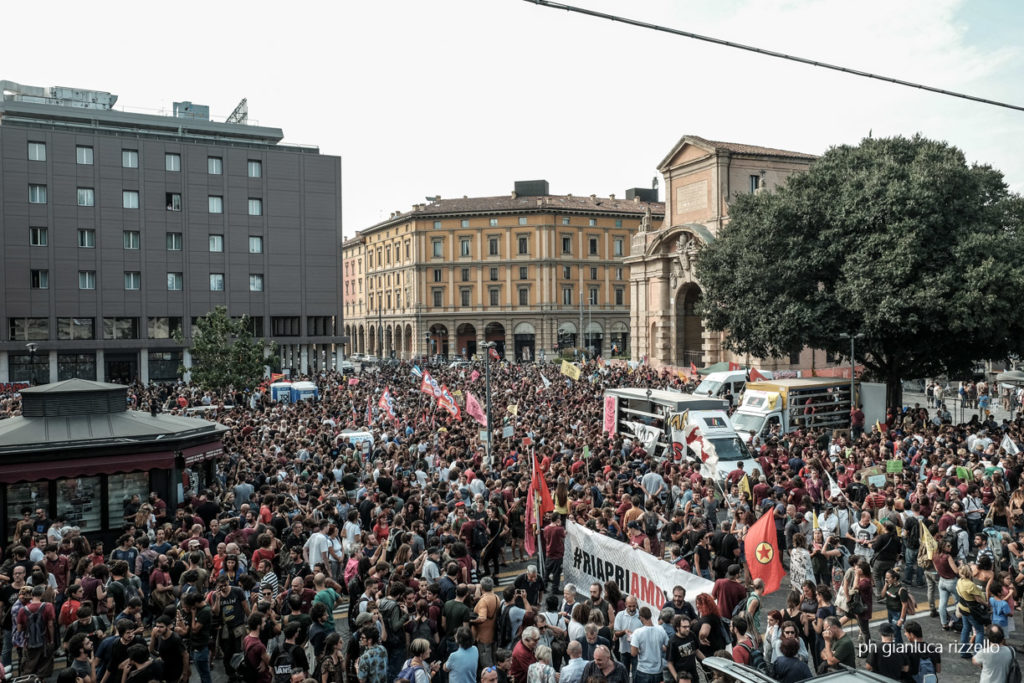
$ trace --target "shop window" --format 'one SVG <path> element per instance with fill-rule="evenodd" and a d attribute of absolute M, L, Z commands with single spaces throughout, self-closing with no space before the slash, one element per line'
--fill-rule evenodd
<path fill-rule="evenodd" d="M 83 533 L 94 533 L 102 530 L 101 483 L 101 476 L 61 479 L 57 481 L 57 512 L 69 525 L 79 527 Z"/>
<path fill-rule="evenodd" d="M 36 509 L 42 509 L 48 516 L 49 510 L 49 486 L 47 481 L 38 481 L 7 485 L 7 519 L 9 524 L 8 535 L 13 534 L 16 523 L 23 518 L 23 510 L 28 510 L 30 515 L 34 517 Z"/>
<path fill-rule="evenodd" d="M 57 359 L 58 363 L 58 381 L 62 381 L 75 378 L 96 381 L 96 362 L 94 353 L 58 353 Z"/>
<path fill-rule="evenodd" d="M 138 502 L 145 502 L 148 498 L 150 487 L 150 479 L 148 471 L 122 474 L 113 474 L 108 477 L 108 526 L 111 530 L 125 527 L 125 511 L 134 496 L 138 496 Z M 97 508 L 99 504 L 97 497 L 96 502 Z"/>

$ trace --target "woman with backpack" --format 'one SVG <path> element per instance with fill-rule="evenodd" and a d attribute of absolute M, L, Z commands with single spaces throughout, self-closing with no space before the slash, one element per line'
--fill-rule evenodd
<path fill-rule="evenodd" d="M 345 670 L 344 661 L 344 642 L 339 633 L 332 633 L 325 638 L 323 655 L 318 660 L 314 679 L 320 683 L 343 683 Z"/>

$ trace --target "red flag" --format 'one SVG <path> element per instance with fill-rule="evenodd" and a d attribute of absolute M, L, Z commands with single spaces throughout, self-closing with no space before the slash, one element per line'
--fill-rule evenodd
<path fill-rule="evenodd" d="M 473 370 L 471 374 L 469 379 L 471 382 L 475 382 L 478 379 L 480 375 L 479 371 L 475 370 Z"/>
<path fill-rule="evenodd" d="M 777 532 L 773 511 L 768 511 L 752 526 L 748 530 L 744 541 L 745 551 L 745 557 L 751 578 L 761 578 L 765 585 L 764 595 L 770 594 L 779 588 L 785 575 L 778 546 Z"/>
<path fill-rule="evenodd" d="M 524 540 L 524 546 L 530 556 L 536 552 L 536 536 L 543 523 L 544 516 L 553 510 L 554 506 L 545 480 L 534 458 L 531 484 L 528 492 L 525 513 L 526 532 Z"/>
<path fill-rule="evenodd" d="M 354 386 L 358 385 L 360 381 L 359 378 L 357 378 L 353 377 L 348 380 L 348 385 L 350 386 Z"/>
<path fill-rule="evenodd" d="M 386 413 L 391 420 L 398 421 L 394 412 L 394 402 L 388 387 L 386 387 L 378 403 L 379 407 Z"/>
<path fill-rule="evenodd" d="M 751 382 L 756 382 L 767 381 L 768 378 L 762 374 L 755 368 L 751 368 L 749 377 Z"/>
<path fill-rule="evenodd" d="M 699 374 L 698 369 L 695 364 L 691 361 L 690 367 L 691 369 L 691 375 L 695 378 L 699 378 Z"/>
<path fill-rule="evenodd" d="M 729 361 L 728 366 L 728 370 L 731 371 L 737 371 L 741 369 L 741 366 L 737 363 Z"/>
<path fill-rule="evenodd" d="M 467 391 L 466 394 L 466 406 L 465 408 L 467 413 L 485 427 L 487 427 L 487 417 L 478 400 L 472 393 Z"/>
<path fill-rule="evenodd" d="M 369 426 L 373 424 L 372 411 L 371 404 L 371 400 L 368 396 L 365 416 L 366 420 L 366 425 Z"/>
<path fill-rule="evenodd" d="M 492 347 L 490 348 L 489 349 L 489 355 L 491 359 L 496 360 L 500 360 L 500 357 L 496 349 L 497 348 Z"/>

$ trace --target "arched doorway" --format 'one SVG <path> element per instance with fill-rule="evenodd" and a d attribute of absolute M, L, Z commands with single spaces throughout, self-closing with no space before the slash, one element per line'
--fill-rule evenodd
<path fill-rule="evenodd" d="M 505 327 L 501 324 L 496 322 L 492 322 L 486 325 L 484 333 L 485 337 L 485 341 L 495 343 L 495 349 L 500 356 L 504 358 L 505 352 Z"/>
<path fill-rule="evenodd" d="M 611 348 L 610 350 L 612 357 L 621 356 L 629 356 L 629 329 L 626 323 L 620 321 L 612 323 L 610 330 L 610 336 Z"/>
<path fill-rule="evenodd" d="M 476 331 L 474 326 L 469 323 L 464 323 L 458 326 L 456 333 L 456 353 L 466 359 L 471 358 L 476 352 Z"/>
<path fill-rule="evenodd" d="M 675 351 L 674 356 L 676 365 L 686 367 L 692 363 L 699 367 L 703 366 L 703 322 L 696 309 L 701 297 L 700 287 L 693 283 L 688 283 L 683 285 L 677 293 L 674 313 L 676 324 Z"/>
<path fill-rule="evenodd" d="M 577 329 L 575 324 L 570 321 L 566 321 L 559 324 L 557 331 L 557 349 L 560 353 L 575 348 L 577 344 Z"/>
<path fill-rule="evenodd" d="M 412 326 L 408 323 L 405 327 L 405 332 L 404 337 L 406 358 L 411 359 L 413 353 Z"/>
<path fill-rule="evenodd" d="M 527 322 L 521 322 L 515 326 L 513 334 L 514 338 L 514 356 L 517 361 L 531 362 L 535 357 L 535 344 L 536 334 L 534 326 Z"/>
<path fill-rule="evenodd" d="M 431 326 L 430 331 L 430 338 L 431 344 L 430 355 L 434 356 L 438 355 L 446 359 L 449 353 L 448 346 L 448 332 L 447 327 L 439 323 Z"/>
<path fill-rule="evenodd" d="M 384 334 L 384 357 L 391 357 L 394 349 L 393 342 L 392 327 L 386 327 Z"/>
<path fill-rule="evenodd" d="M 402 358 L 404 351 L 403 328 L 401 325 L 397 325 L 394 330 L 394 347 L 395 355 Z"/>
<path fill-rule="evenodd" d="M 589 357 L 595 357 L 602 354 L 603 328 L 599 323 L 591 321 L 586 325 L 584 335 L 584 345 L 587 351 Z"/>
<path fill-rule="evenodd" d="M 367 342 L 368 340 L 368 355 L 375 355 L 378 351 L 376 341 L 377 335 L 377 331 L 375 326 L 371 325 L 368 328 Z"/>
<path fill-rule="evenodd" d="M 357 352 L 365 354 L 366 343 L 365 332 L 365 328 L 361 324 L 358 328 L 357 337 Z"/>

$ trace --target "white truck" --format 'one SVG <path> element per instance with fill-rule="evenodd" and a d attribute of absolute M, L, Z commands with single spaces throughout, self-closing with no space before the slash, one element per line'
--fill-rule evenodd
<path fill-rule="evenodd" d="M 848 429 L 851 425 L 851 382 L 846 378 L 809 378 L 805 379 L 787 379 L 747 383 L 739 407 L 732 415 L 732 423 L 744 442 L 749 443 L 755 435 L 762 441 L 774 434 L 784 434 L 803 428 Z M 885 419 L 885 384 L 855 382 L 855 389 L 858 401 L 865 416 L 865 427 L 870 428 L 876 421 Z"/>
<path fill-rule="evenodd" d="M 717 397 L 724 397 L 729 390 L 737 401 L 747 382 L 748 373 L 744 370 L 731 370 L 710 373 L 704 377 L 694 391 L 694 395 Z M 767 379 L 773 379 L 772 371 L 765 370 L 758 370 L 760 374 Z"/>

